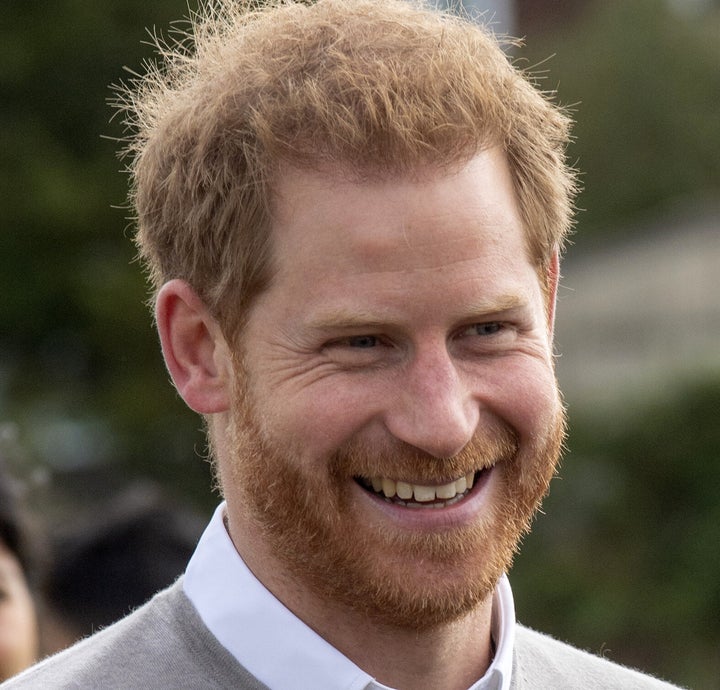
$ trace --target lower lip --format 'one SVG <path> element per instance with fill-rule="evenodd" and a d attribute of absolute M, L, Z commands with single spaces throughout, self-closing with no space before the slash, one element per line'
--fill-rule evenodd
<path fill-rule="evenodd" d="M 374 508 L 381 511 L 384 515 L 406 529 L 420 529 L 425 530 L 432 529 L 455 528 L 468 524 L 473 521 L 486 503 L 492 486 L 495 467 L 483 471 L 477 476 L 472 488 L 463 499 L 441 508 L 431 506 L 423 507 L 406 507 L 386 500 L 383 496 L 367 490 L 355 483 L 357 490 L 371 501 Z"/>

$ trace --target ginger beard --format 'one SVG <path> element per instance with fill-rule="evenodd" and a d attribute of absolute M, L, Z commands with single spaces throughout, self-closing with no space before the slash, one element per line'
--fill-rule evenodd
<path fill-rule="evenodd" d="M 278 438 L 258 419 L 249 389 L 244 388 L 235 392 L 232 416 L 228 431 L 229 469 L 236 499 L 242 502 L 247 528 L 266 543 L 280 567 L 322 602 L 353 611 L 379 624 L 422 631 L 459 619 L 490 597 L 500 576 L 509 569 L 522 537 L 527 531 L 554 474 L 565 434 L 564 411 L 559 403 L 544 438 L 535 442 L 534 446 L 520 450 L 516 436 L 505 426 L 479 433 L 457 456 L 441 460 L 396 440 L 391 448 L 370 448 L 354 439 L 323 462 L 316 458 L 310 465 L 292 441 Z M 382 476 L 432 484 L 493 466 L 491 492 L 477 519 L 470 525 L 420 533 L 403 531 L 379 517 L 377 524 L 370 524 L 358 515 L 357 479 Z M 235 381 L 247 379 L 240 374 Z"/>

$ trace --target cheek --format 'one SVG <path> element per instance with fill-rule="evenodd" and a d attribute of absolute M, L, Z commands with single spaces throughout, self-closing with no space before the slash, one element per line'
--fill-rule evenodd
<path fill-rule="evenodd" d="M 530 361 L 510 365 L 501 374 L 494 377 L 489 381 L 487 396 L 484 400 L 494 413 L 505 421 L 519 434 L 521 439 L 535 438 L 539 435 L 544 435 L 548 427 L 553 424 L 561 408 L 561 402 L 554 373 L 549 366 L 539 361 Z"/>
<path fill-rule="evenodd" d="M 273 437 L 301 447 L 305 453 L 314 457 L 333 453 L 351 438 L 368 427 L 381 412 L 383 400 L 387 400 L 387 391 L 380 390 L 380 386 L 357 380 L 350 381 L 335 380 L 316 386 L 280 403 L 266 419 L 269 423 L 266 430 Z"/>

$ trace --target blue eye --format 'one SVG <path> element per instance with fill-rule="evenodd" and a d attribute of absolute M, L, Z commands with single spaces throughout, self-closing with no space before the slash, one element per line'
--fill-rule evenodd
<path fill-rule="evenodd" d="M 487 323 L 481 323 L 473 326 L 477 335 L 485 336 L 497 334 L 501 329 L 501 323 L 497 322 L 489 322 Z"/>
<path fill-rule="evenodd" d="M 360 336 L 352 337 L 348 339 L 348 345 L 351 347 L 364 349 L 371 348 L 375 347 L 378 343 L 378 338 L 375 336 L 366 335 L 364 336 Z"/>

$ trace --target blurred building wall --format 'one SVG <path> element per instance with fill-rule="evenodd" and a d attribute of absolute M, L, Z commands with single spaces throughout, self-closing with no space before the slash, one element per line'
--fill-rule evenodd
<path fill-rule="evenodd" d="M 697 380 L 720 372 L 720 206 L 699 210 L 677 210 L 629 234 L 629 239 L 615 241 L 589 252 L 577 253 L 571 248 L 564 263 L 558 304 L 556 335 L 558 353 L 557 370 L 561 386 L 572 408 L 576 404 L 584 407 L 664 397 L 674 386 L 685 380 Z"/>

